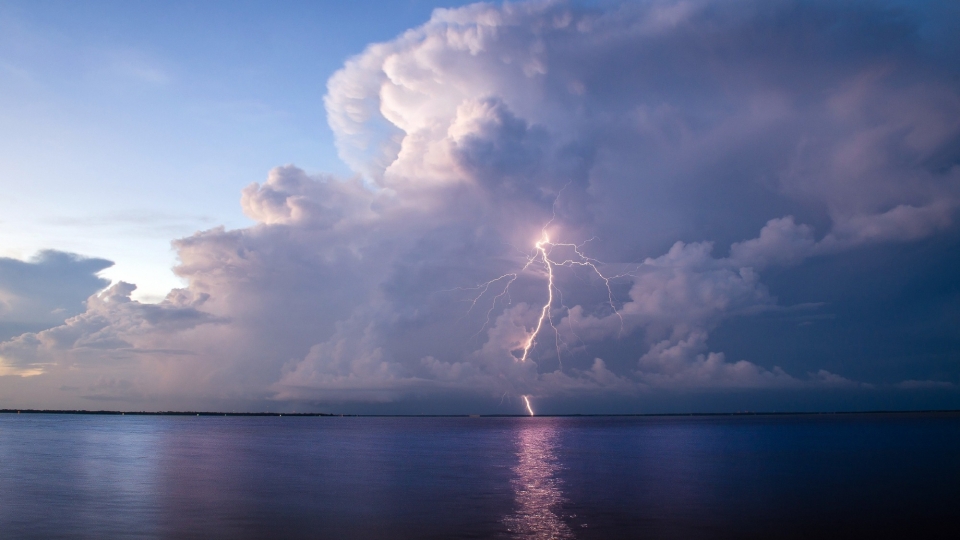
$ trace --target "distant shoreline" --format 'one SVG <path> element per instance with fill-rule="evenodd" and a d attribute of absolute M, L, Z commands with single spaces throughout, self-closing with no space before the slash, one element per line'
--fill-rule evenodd
<path fill-rule="evenodd" d="M 0 409 L 0 414 L 49 414 L 72 415 L 124 415 L 147 416 L 218 416 L 241 417 L 372 417 L 397 418 L 438 417 L 442 418 L 511 417 L 530 417 L 522 414 L 350 414 L 312 412 L 306 413 L 248 412 L 184 411 L 123 411 L 101 410 L 59 410 L 37 409 Z M 569 418 L 586 417 L 733 417 L 756 416 L 813 416 L 836 415 L 951 415 L 960 414 L 960 410 L 873 410 L 873 411 L 767 412 L 734 412 L 662 413 L 592 414 L 575 414 L 535 415 L 539 417 L 565 417 Z"/>

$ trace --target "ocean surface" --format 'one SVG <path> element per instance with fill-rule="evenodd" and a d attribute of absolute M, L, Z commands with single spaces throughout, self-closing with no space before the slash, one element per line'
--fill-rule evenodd
<path fill-rule="evenodd" d="M 318 538 L 343 539 L 500 538 L 564 539 L 671 538 L 960 538 L 960 414 L 926 414 L 694 417 L 426 418 L 317 417 L 209 417 L 0 414 L 0 538 Z"/>

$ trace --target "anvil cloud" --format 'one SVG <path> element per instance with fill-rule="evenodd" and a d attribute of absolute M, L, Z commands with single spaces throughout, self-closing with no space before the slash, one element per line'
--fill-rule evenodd
<path fill-rule="evenodd" d="M 593 10 L 550 1 L 437 10 L 429 22 L 385 43 L 371 45 L 330 78 L 325 104 L 342 159 L 357 173 L 352 179 L 309 174 L 291 165 L 275 168 L 264 182 L 243 189 L 241 207 L 258 224 L 241 230 L 212 229 L 174 242 L 181 263 L 174 270 L 190 284 L 154 306 L 129 299 L 133 286 L 121 282 L 87 300 L 86 311 L 43 331 L 23 334 L 0 344 L 0 378 L 10 395 L 42 395 L 53 404 L 97 399 L 157 404 L 285 402 L 321 405 L 426 400 L 437 410 L 455 410 L 454 398 L 502 401 L 505 396 L 560 400 L 599 395 L 628 400 L 659 392 L 733 392 L 775 389 L 797 393 L 887 387 L 951 389 L 959 374 L 957 330 L 938 333 L 940 357 L 915 370 L 904 357 L 872 375 L 840 352 L 791 360 L 788 367 L 774 345 L 754 357 L 732 356 L 713 342 L 715 333 L 769 344 L 773 340 L 742 321 L 787 321 L 784 332 L 801 332 L 812 323 L 846 325 L 837 312 L 869 308 L 870 301 L 809 284 L 840 279 L 866 260 L 925 245 L 927 261 L 956 247 L 960 175 L 960 74 L 947 33 L 925 12 L 873 2 L 646 2 Z M 579 245 L 611 280 L 612 308 L 602 279 L 574 268 L 559 268 L 552 326 L 540 335 L 527 362 L 517 360 L 548 296 L 542 267 L 522 269 L 546 223 L 551 239 Z M 941 298 L 937 327 L 949 327 L 957 311 L 957 296 Z M 935 262 L 924 267 L 929 281 L 952 269 Z"/>

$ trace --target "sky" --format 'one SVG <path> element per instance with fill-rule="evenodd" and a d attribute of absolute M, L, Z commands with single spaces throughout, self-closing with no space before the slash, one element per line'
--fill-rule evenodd
<path fill-rule="evenodd" d="M 539 414 L 960 408 L 960 46 L 960 10 L 953 2 L 681 1 L 460 3 L 0 2 L 0 312 L 0 407 L 154 410 L 187 409 L 404 413 L 524 413 L 524 396 Z"/>
<path fill-rule="evenodd" d="M 176 261 L 169 240 L 220 225 L 235 228 L 252 225 L 237 203 L 240 188 L 263 178 L 274 166 L 293 163 L 306 170 L 350 175 L 350 170 L 338 159 L 322 102 L 326 81 L 346 58 L 361 52 L 368 43 L 386 40 L 427 20 L 436 2 L 284 2 L 280 9 L 262 2 L 0 2 L 0 114 L 4 128 L 0 134 L 0 173 L 9 193 L 0 203 L 1 256 L 24 260 L 47 248 L 103 257 L 115 263 L 102 274 L 109 279 L 138 283 L 135 299 L 159 302 L 171 288 L 185 285 L 171 270 Z M 371 19 L 371 9 L 382 15 Z"/>

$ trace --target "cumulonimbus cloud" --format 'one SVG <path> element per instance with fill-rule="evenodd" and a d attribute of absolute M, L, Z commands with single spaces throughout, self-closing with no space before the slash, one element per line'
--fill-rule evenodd
<path fill-rule="evenodd" d="M 763 282 L 763 272 L 871 244 L 915 241 L 953 228 L 960 196 L 960 94 L 955 67 L 944 66 L 918 31 L 922 16 L 870 3 L 749 1 L 656 1 L 604 9 L 583 9 L 556 2 L 479 5 L 435 11 L 430 21 L 389 42 L 371 45 L 330 78 L 325 104 L 341 156 L 358 174 L 351 180 L 309 175 L 293 166 L 276 168 L 264 184 L 243 189 L 242 208 L 258 224 L 242 230 L 213 229 L 174 242 L 181 261 L 175 272 L 190 283 L 156 306 L 132 302 L 125 284 L 90 298 L 86 311 L 61 326 L 2 343 L 0 355 L 8 369 L 38 370 L 53 378 L 81 378 L 94 393 L 118 388 L 132 396 L 182 395 L 328 401 L 379 401 L 448 391 L 488 396 L 590 392 L 640 393 L 652 388 L 764 388 L 856 385 L 840 376 L 814 367 L 809 375 L 787 373 L 768 358 L 730 360 L 708 346 L 709 334 L 730 318 L 782 308 Z M 582 250 L 609 281 L 574 264 L 558 268 L 549 328 L 539 335 L 526 362 L 517 361 L 549 294 L 543 265 L 526 265 L 543 233 Z"/>

